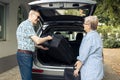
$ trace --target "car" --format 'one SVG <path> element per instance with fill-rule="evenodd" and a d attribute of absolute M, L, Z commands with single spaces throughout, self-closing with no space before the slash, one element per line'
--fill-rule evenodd
<path fill-rule="evenodd" d="M 38 9 L 40 12 L 41 17 L 40 19 L 39 26 L 35 29 L 37 30 L 37 34 L 39 37 L 43 37 L 49 35 L 53 36 L 53 40 L 48 41 L 40 45 L 46 46 L 50 49 L 48 50 L 43 50 L 39 48 L 36 47 L 35 53 L 34 55 L 34 59 L 32 71 L 33 80 L 64 80 L 64 73 L 65 69 L 73 69 L 74 65 L 75 61 L 76 63 L 76 58 L 79 54 L 79 47 L 83 37 L 85 33 L 83 26 L 85 16 L 93 15 L 93 14 L 96 8 L 96 1 L 90 0 L 37 0 L 29 3 L 28 3 L 30 7 L 34 9 Z"/>

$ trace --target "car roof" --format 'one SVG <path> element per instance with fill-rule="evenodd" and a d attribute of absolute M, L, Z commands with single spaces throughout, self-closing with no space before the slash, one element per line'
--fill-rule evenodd
<path fill-rule="evenodd" d="M 92 4 L 96 4 L 96 1 L 90 0 L 35 0 L 37 1 L 33 1 L 27 4 L 31 5 L 35 5 L 45 3 L 52 3 L 59 2 L 63 2 L 74 3 L 72 2 L 77 3 L 85 3 Z"/>

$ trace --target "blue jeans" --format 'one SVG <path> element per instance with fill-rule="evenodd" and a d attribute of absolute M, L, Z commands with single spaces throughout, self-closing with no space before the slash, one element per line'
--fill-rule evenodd
<path fill-rule="evenodd" d="M 32 54 L 28 54 L 20 52 L 17 52 L 17 59 L 20 71 L 22 80 L 32 80 L 32 71 L 33 59 Z"/>

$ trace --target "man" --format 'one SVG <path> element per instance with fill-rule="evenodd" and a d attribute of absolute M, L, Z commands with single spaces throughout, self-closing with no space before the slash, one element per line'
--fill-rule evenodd
<path fill-rule="evenodd" d="M 82 41 L 81 45 L 79 49 L 79 56 L 77 58 L 78 61 L 75 64 L 76 71 L 75 69 L 74 72 L 74 76 L 78 76 L 79 75 L 78 73 L 80 69 L 81 76 L 81 80 L 102 80 L 103 78 L 104 73 L 103 68 L 103 58 L 102 54 L 103 50 L 102 52 L 103 45 L 102 47 L 102 42 L 101 38 L 96 30 L 98 25 L 98 18 L 95 16 L 90 16 L 86 17 L 83 26 L 84 24 L 84 29 L 86 32 L 87 33 L 86 36 L 85 35 Z"/>
<path fill-rule="evenodd" d="M 34 30 L 34 27 L 32 26 L 36 25 L 39 20 L 40 16 L 40 15 L 39 11 L 35 10 L 30 10 L 28 17 L 28 19 L 22 22 L 18 27 L 16 33 L 18 45 L 17 58 L 18 63 L 21 75 L 22 80 L 32 80 L 32 75 L 31 77 L 32 71 L 32 66 L 33 62 L 32 64 L 33 60 L 32 56 L 34 53 L 35 49 L 35 45 L 41 44 L 48 40 L 51 40 L 52 38 L 51 36 L 43 37 L 44 38 L 39 38 L 36 34 Z M 45 50 L 49 49 L 47 48 L 45 48 L 41 46 L 39 47 Z"/>

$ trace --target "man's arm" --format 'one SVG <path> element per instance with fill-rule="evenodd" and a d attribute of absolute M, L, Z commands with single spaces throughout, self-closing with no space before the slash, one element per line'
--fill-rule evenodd
<path fill-rule="evenodd" d="M 48 50 L 50 48 L 44 47 L 41 45 L 37 45 L 35 46 L 43 50 Z"/>
<path fill-rule="evenodd" d="M 40 44 L 44 43 L 44 42 L 52 39 L 52 37 L 50 36 L 45 37 L 41 38 L 35 35 L 33 36 L 31 36 L 31 38 L 37 45 Z"/>

